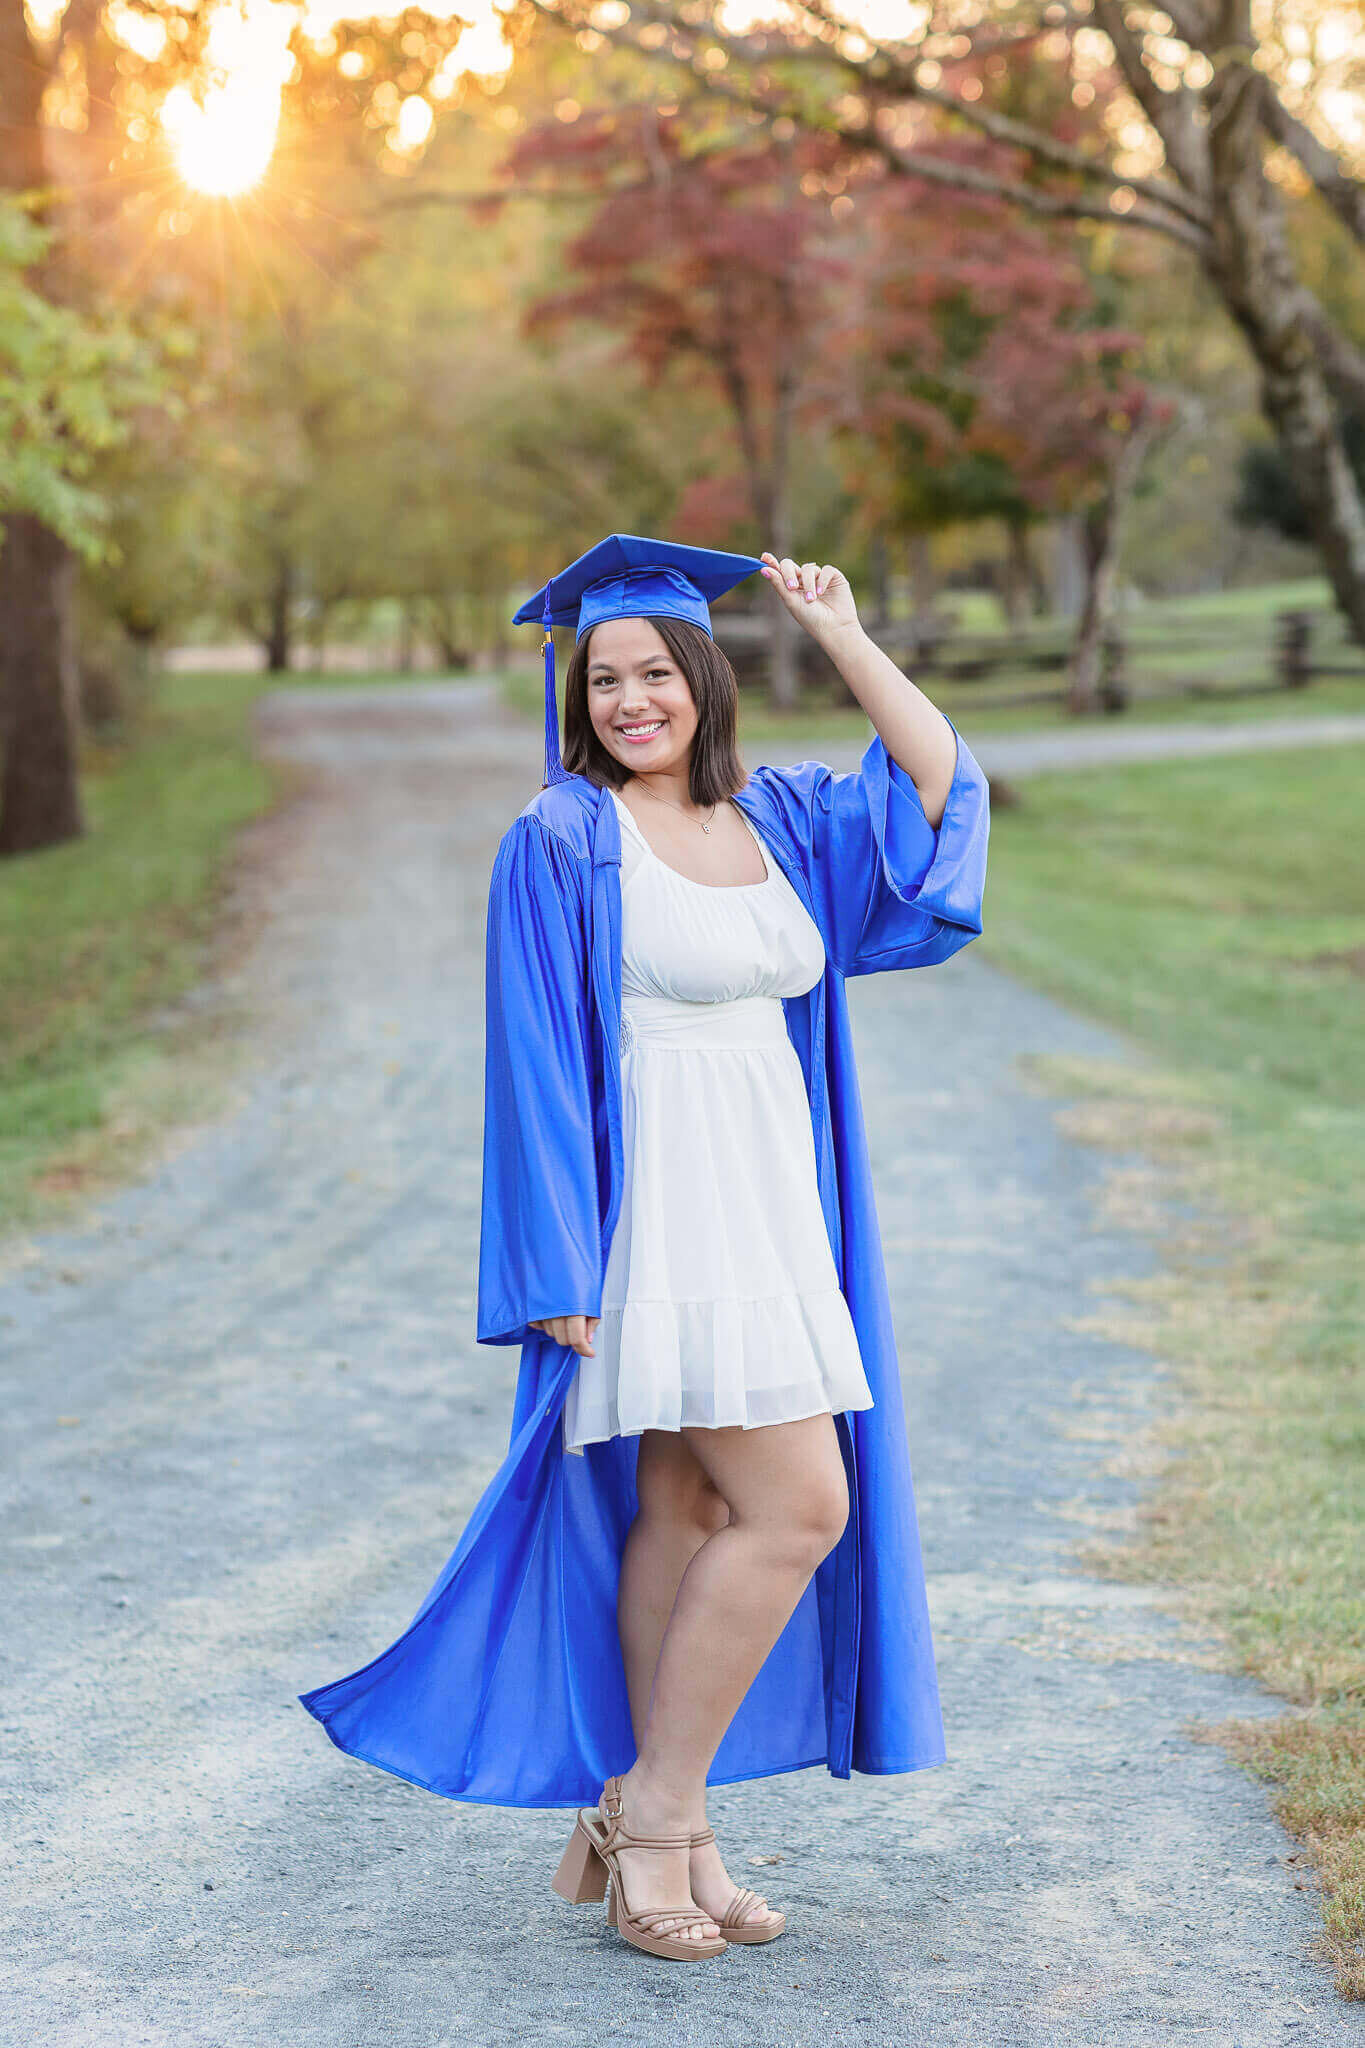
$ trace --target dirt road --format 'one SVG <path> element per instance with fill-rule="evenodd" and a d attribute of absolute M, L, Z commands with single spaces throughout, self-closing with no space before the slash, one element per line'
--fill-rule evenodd
<path fill-rule="evenodd" d="M 1341 2006 L 1310 1949 L 1317 1919 L 1262 1790 L 1181 1724 L 1279 1708 L 1253 1684 L 1225 1675 L 1146 1592 L 1089 1579 L 1074 1563 L 1074 1539 L 1121 1522 L 1146 1485 L 1139 1433 L 1167 1396 L 1154 1362 L 1075 1330 L 1115 1279 L 1148 1270 L 1146 1244 L 1098 1222 L 1092 1194 L 1106 1162 L 1058 1137 L 1050 1105 L 1019 1085 L 1015 1056 L 1039 1049 L 1106 1055 L 1114 1041 L 964 955 L 939 971 L 858 982 L 852 1004 L 903 1367 L 951 1761 L 915 1776 L 836 1783 L 818 1770 L 720 1791 L 712 1814 L 735 1866 L 789 1912 L 787 1937 L 698 1967 L 649 1962 L 548 1888 L 568 1816 L 452 1805 L 340 1755 L 295 1697 L 383 1648 L 409 1620 L 504 1450 L 516 1357 L 472 1341 L 480 1136 L 482 909 L 496 837 L 539 782 L 537 740 L 476 686 L 278 694 L 261 711 L 264 743 L 312 769 L 312 783 L 256 876 L 269 910 L 244 967 L 258 1055 L 237 1110 L 204 1129 L 147 1183 L 104 1202 L 77 1228 L 36 1237 L 0 1274 L 8 1480 L 0 1536 L 8 1570 L 0 1711 L 6 2043 L 425 2048 L 512 2041 L 1087 2048 L 1365 2041 L 1365 2011 Z"/>

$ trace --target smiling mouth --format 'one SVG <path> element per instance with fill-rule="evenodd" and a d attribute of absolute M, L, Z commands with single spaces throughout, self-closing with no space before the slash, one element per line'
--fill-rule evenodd
<path fill-rule="evenodd" d="M 620 736 L 635 743 L 641 743 L 662 730 L 666 720 L 659 720 L 635 726 L 619 726 L 617 730 Z"/>

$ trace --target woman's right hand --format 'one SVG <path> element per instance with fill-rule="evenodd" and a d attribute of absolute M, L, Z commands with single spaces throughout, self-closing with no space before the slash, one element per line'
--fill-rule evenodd
<path fill-rule="evenodd" d="M 595 1356 L 591 1341 L 601 1317 L 575 1314 L 566 1316 L 558 1316 L 529 1323 L 528 1327 L 540 1330 L 550 1335 L 557 1344 L 570 1346 L 581 1356 Z"/>

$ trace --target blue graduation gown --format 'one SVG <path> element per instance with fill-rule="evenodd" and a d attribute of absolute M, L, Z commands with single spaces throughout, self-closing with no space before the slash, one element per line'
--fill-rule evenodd
<path fill-rule="evenodd" d="M 476 1341 L 521 1347 L 508 1453 L 407 1630 L 360 1670 L 298 1696 L 343 1751 L 451 1799 L 534 1808 L 594 1803 L 608 1774 L 627 1770 L 636 1755 L 615 1613 L 620 1554 L 634 1513 L 637 1437 L 589 1445 L 581 1458 L 562 1450 L 561 1410 L 578 1355 L 527 1324 L 562 1313 L 597 1314 L 622 1191 L 620 821 L 606 791 L 574 775 L 534 795 L 503 836 L 492 864 L 486 943 L 485 1115 Z M 945 1749 L 898 1368 L 844 986 L 846 976 L 926 966 L 946 959 L 979 933 L 989 819 L 986 780 L 960 737 L 956 772 L 938 832 L 929 826 L 913 783 L 874 734 L 855 773 L 835 773 L 819 762 L 756 769 L 734 800 L 759 830 L 822 934 L 828 966 L 810 993 L 782 1001 L 808 1091 L 822 1208 L 875 1406 L 835 1418 L 850 1490 L 850 1518 L 746 1695 L 716 1755 L 708 1782 L 718 1784 L 824 1764 L 832 1774 L 908 1772 L 944 1762 Z"/>

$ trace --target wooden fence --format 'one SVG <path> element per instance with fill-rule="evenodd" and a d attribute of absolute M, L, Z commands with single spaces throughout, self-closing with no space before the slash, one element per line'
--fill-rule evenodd
<path fill-rule="evenodd" d="M 1345 640 L 1340 613 L 1327 609 L 1282 611 L 1270 617 L 1260 637 L 1242 621 L 1146 621 L 1131 616 L 1112 626 L 1103 639 L 1098 695 L 1100 709 L 1119 714 L 1136 701 L 1175 697 L 1222 699 L 1303 690 L 1319 679 L 1350 678 L 1365 684 L 1365 649 Z M 963 687 L 985 704 L 1026 707 L 1067 702 L 1071 645 L 1064 629 L 1052 624 L 996 633 L 963 631 L 947 620 L 928 618 L 869 626 L 876 640 L 914 679 Z M 761 615 L 717 612 L 714 621 L 717 641 L 731 658 L 742 685 L 761 687 L 768 677 L 769 621 Z M 814 642 L 803 634 L 798 652 L 802 679 L 812 685 L 831 682 L 831 667 Z M 1007 693 L 991 688 L 1003 677 L 1010 678 Z"/>

